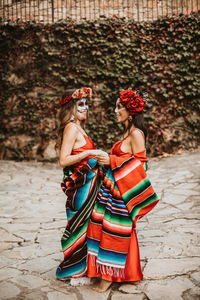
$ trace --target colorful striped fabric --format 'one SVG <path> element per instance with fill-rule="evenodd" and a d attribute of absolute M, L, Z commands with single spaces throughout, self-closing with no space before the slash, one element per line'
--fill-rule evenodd
<path fill-rule="evenodd" d="M 68 220 L 65 231 L 61 240 L 62 249 L 64 253 L 64 260 L 57 269 L 56 274 L 57 278 L 62 279 L 81 277 L 85 274 L 87 265 L 87 250 L 86 233 L 89 220 L 99 188 L 102 174 L 98 166 L 97 161 L 93 158 L 89 158 L 80 168 L 74 168 L 73 166 L 64 168 L 64 174 L 63 181 L 61 184 L 62 189 L 67 196 L 66 208 L 67 218 Z"/>
<path fill-rule="evenodd" d="M 88 242 L 88 253 L 92 256 L 98 270 L 102 274 L 107 274 L 112 276 L 116 274 L 116 276 L 120 275 L 122 278 L 125 266 L 132 230 L 136 225 L 136 221 L 147 213 L 157 204 L 159 200 L 153 189 L 145 171 L 145 168 L 139 159 L 133 157 L 121 157 L 112 155 L 110 156 L 111 166 L 106 173 L 103 184 L 97 197 L 97 201 L 94 207 L 89 225 L 87 234 Z"/>

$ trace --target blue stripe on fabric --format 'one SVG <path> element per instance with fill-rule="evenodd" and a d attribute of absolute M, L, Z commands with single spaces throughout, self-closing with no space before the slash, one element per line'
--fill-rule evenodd
<path fill-rule="evenodd" d="M 94 252 L 97 253 L 98 253 L 99 249 L 99 247 L 100 241 L 97 241 L 88 237 L 87 238 L 87 242 L 88 252 L 90 252 L 90 251 L 94 253 Z"/>
<path fill-rule="evenodd" d="M 106 263 L 113 265 L 117 265 L 124 266 L 126 262 L 127 254 L 118 253 L 110 251 L 111 250 L 107 250 L 100 248 L 99 247 L 99 251 L 97 261 L 98 263 L 98 261 L 102 263 L 103 261 L 106 265 Z"/>
<path fill-rule="evenodd" d="M 74 202 L 75 210 L 79 210 L 83 205 L 86 200 L 91 189 L 92 182 L 91 178 L 93 178 L 95 173 L 91 170 L 87 175 L 86 179 L 86 183 L 81 187 L 78 190 L 76 194 L 76 197 Z"/>
<path fill-rule="evenodd" d="M 101 188 L 99 194 L 100 194 L 104 197 L 107 197 L 109 194 L 109 192 L 104 190 L 105 189 Z"/>
<path fill-rule="evenodd" d="M 107 202 L 107 201 L 108 200 L 97 197 L 97 201 L 98 199 L 99 203 L 104 204 L 108 203 Z"/>
<path fill-rule="evenodd" d="M 86 267 L 86 258 L 83 259 L 85 260 L 83 260 L 77 264 L 75 264 L 64 269 L 64 267 L 62 270 L 58 267 L 56 271 L 56 274 L 57 278 L 61 278 L 59 279 L 70 277 L 74 275 L 76 275 L 80 273 L 83 273 Z"/>
<path fill-rule="evenodd" d="M 73 211 L 67 208 L 66 210 L 67 218 L 68 222 L 77 212 L 78 211 Z"/>
<path fill-rule="evenodd" d="M 87 162 L 88 165 L 92 168 L 94 168 L 96 166 L 97 162 L 98 161 L 94 158 L 90 158 Z"/>
<path fill-rule="evenodd" d="M 112 202 L 112 206 L 118 208 L 118 207 L 121 208 L 125 208 L 127 207 L 123 204 L 118 204 L 113 201 Z"/>
<path fill-rule="evenodd" d="M 111 212 L 121 215 L 125 216 L 129 216 L 129 213 L 124 211 L 123 212 L 119 210 L 112 208 L 114 207 L 107 206 L 107 210 L 109 210 Z"/>
<path fill-rule="evenodd" d="M 113 200 L 111 195 L 110 194 L 106 202 L 106 209 L 107 209 L 112 212 L 114 213 L 115 212 L 119 214 L 119 211 L 121 215 L 125 215 L 127 216 L 129 215 L 125 205 L 123 203 L 119 204 L 116 204 Z M 118 209 L 118 207 L 121 208 L 126 209 L 126 211 L 123 211 L 122 213 L 122 211 Z"/>

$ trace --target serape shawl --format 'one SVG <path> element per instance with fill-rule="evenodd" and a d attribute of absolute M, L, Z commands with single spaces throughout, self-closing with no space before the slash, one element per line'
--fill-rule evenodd
<path fill-rule="evenodd" d="M 86 233 L 89 220 L 100 185 L 102 174 L 97 162 L 94 158 L 89 158 L 81 167 L 75 168 L 72 166 L 64 168 L 63 182 L 61 184 L 62 189 L 67 196 L 66 209 L 67 217 L 68 221 L 61 240 L 62 249 L 64 253 L 64 260 L 57 269 L 56 276 L 61 279 L 72 277 L 76 278 L 85 275 L 87 264 L 87 250 Z"/>
<path fill-rule="evenodd" d="M 110 156 L 111 165 L 106 174 L 103 183 L 97 196 L 97 200 L 93 210 L 87 234 L 88 248 L 88 252 L 92 257 L 98 272 L 110 275 L 116 277 L 124 277 L 124 271 L 132 230 L 135 228 L 137 220 L 149 212 L 159 201 L 158 197 L 154 191 L 145 171 L 146 169 L 146 164 L 143 165 L 140 160 L 134 157 L 126 156 L 120 157 L 113 155 Z"/>

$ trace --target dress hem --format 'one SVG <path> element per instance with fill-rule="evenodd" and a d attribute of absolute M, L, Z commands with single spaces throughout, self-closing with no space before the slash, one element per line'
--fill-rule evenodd
<path fill-rule="evenodd" d="M 111 282 L 124 282 L 122 283 L 128 282 L 132 282 L 139 281 L 143 280 L 143 275 L 141 278 L 133 279 L 127 279 L 113 278 L 114 279 L 109 278 L 106 276 L 100 274 L 88 275 L 87 273 L 87 277 L 89 278 L 93 278 L 102 277 L 100 278 Z"/>

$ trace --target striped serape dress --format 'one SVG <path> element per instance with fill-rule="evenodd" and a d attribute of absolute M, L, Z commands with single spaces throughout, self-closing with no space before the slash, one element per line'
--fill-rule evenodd
<path fill-rule="evenodd" d="M 100 187 L 100 183 L 102 175 L 98 165 L 97 160 L 90 156 L 81 161 L 81 162 L 69 167 L 65 167 L 63 170 L 64 174 L 62 183 L 61 184 L 62 189 L 67 196 L 66 206 L 67 224 L 61 240 L 62 249 L 64 253 L 64 259 L 57 269 L 56 273 L 57 279 L 77 278 L 85 275 L 87 266 L 87 247 L 86 234 L 89 220 L 95 201 L 98 192 Z M 92 149 L 96 149 L 95 145 L 92 142 L 85 134 L 84 137 L 87 143 L 83 146 L 72 150 L 72 155 L 78 154 L 86 150 Z"/>
<path fill-rule="evenodd" d="M 141 270 L 139 250 L 136 232 L 136 221 L 150 211 L 156 205 L 159 200 L 153 189 L 149 180 L 146 175 L 147 161 L 145 150 L 136 154 L 126 153 L 121 150 L 122 140 L 115 144 L 111 150 L 110 160 L 111 164 L 105 176 L 94 207 L 89 224 L 87 232 L 88 248 L 88 264 L 87 277 L 100 277 L 105 280 L 118 282 L 127 281 L 137 281 L 142 279 L 143 275 Z"/>

